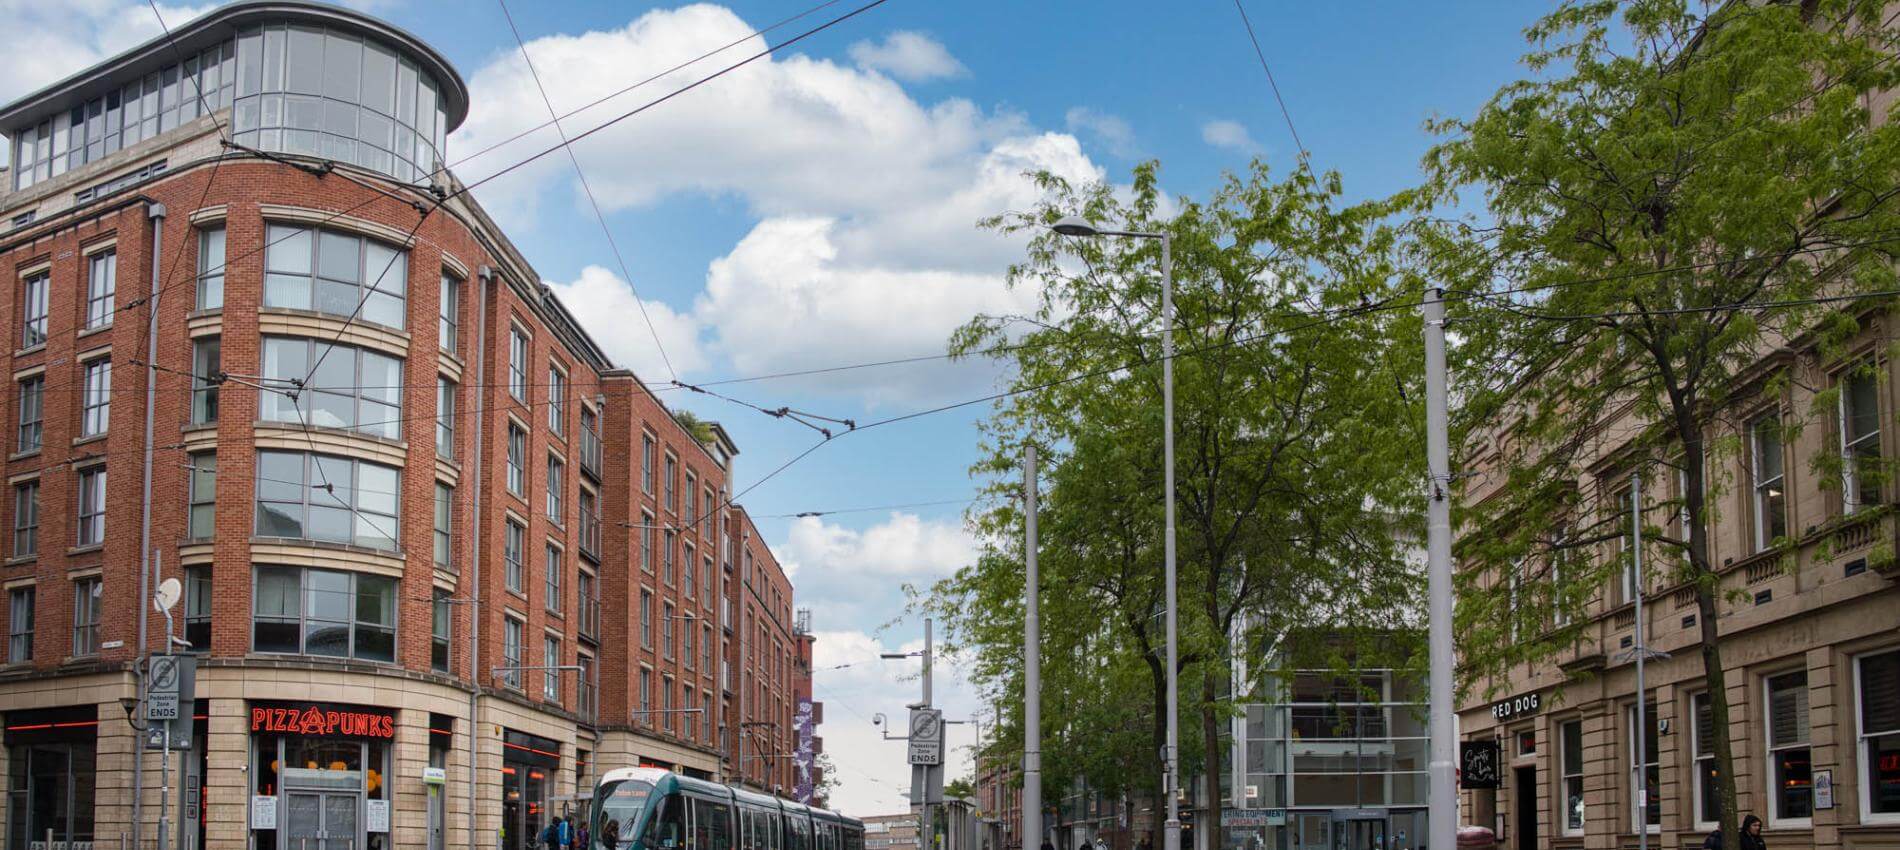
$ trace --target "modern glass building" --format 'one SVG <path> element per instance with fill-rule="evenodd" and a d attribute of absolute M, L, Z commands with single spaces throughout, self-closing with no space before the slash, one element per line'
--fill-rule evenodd
<path fill-rule="evenodd" d="M 1429 742 L 1423 689 L 1409 675 L 1386 668 L 1348 671 L 1297 670 L 1269 675 L 1262 692 L 1267 701 L 1245 706 L 1244 717 L 1237 718 L 1233 746 L 1233 790 L 1223 817 L 1226 846 L 1272 850 L 1413 850 L 1425 841 Z"/>

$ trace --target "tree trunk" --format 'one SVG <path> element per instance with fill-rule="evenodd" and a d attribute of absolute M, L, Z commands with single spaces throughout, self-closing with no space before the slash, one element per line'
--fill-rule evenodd
<path fill-rule="evenodd" d="M 1158 754 L 1165 752 L 1167 723 L 1167 677 L 1164 663 L 1150 652 L 1145 655 L 1151 674 L 1153 701 L 1155 707 L 1153 728 L 1154 752 Z M 1152 850 L 1161 850 L 1165 847 L 1163 834 L 1167 797 L 1166 785 L 1167 774 L 1165 769 L 1158 772 L 1152 801 L 1149 827 Z"/>
<path fill-rule="evenodd" d="M 1733 749 L 1730 737 L 1730 714 L 1718 630 L 1720 580 L 1710 561 L 1708 548 L 1703 426 L 1694 413 L 1694 405 L 1682 396 L 1676 396 L 1675 413 L 1683 443 L 1686 485 L 1684 499 L 1689 518 L 1687 525 L 1691 571 L 1698 609 L 1699 642 L 1711 716 L 1711 740 L 1715 762 L 1719 825 L 1724 836 L 1740 836 Z M 1700 782 L 1700 777 L 1692 777 L 1690 782 Z"/>
<path fill-rule="evenodd" d="M 1204 794 L 1201 803 L 1201 839 L 1211 848 L 1221 847 L 1219 825 L 1222 806 L 1220 787 L 1222 757 L 1219 713 L 1217 710 L 1219 663 L 1215 660 L 1208 675 L 1203 676 L 1202 693 L 1203 760 Z"/>

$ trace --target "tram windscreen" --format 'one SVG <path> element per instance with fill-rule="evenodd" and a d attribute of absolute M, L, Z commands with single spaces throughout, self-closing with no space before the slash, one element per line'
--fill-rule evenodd
<path fill-rule="evenodd" d="M 625 780 L 605 784 L 596 791 L 592 802 L 594 815 L 590 830 L 592 850 L 620 850 L 633 845 L 641 813 L 652 796 L 653 784 L 640 780 Z"/>

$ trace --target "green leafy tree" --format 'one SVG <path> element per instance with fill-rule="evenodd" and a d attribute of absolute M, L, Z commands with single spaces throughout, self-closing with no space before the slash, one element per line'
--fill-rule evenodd
<path fill-rule="evenodd" d="M 1207 203 L 1183 200 L 1167 215 L 1152 165 L 1145 165 L 1125 198 L 1104 185 L 1074 186 L 1047 174 L 1037 177 L 1049 197 L 1032 210 L 993 219 L 995 228 L 1032 235 L 1026 259 L 1009 270 L 1011 285 L 1032 287 L 1041 301 L 1030 315 L 979 318 L 952 340 L 955 354 L 999 356 L 1011 365 L 1010 389 L 985 426 L 985 455 L 974 471 L 995 477 L 998 491 L 1015 489 L 1022 446 L 1033 441 L 1047 457 L 1042 532 L 1046 772 L 1051 784 L 1083 782 L 1094 791 L 1146 790 L 1160 798 L 1157 754 L 1165 741 L 1166 667 L 1162 572 L 1162 440 L 1159 246 L 1152 240 L 1076 240 L 1047 231 L 1060 216 L 1074 212 L 1121 229 L 1169 232 L 1174 256 L 1181 711 L 1183 775 L 1204 778 L 1199 803 L 1207 824 L 1218 824 L 1224 732 L 1249 684 L 1230 677 L 1235 649 L 1300 624 L 1389 611 L 1411 596 L 1395 532 L 1416 492 L 1413 411 L 1401 384 L 1417 371 L 1414 345 L 1387 346 L 1408 315 L 1369 309 L 1394 286 L 1381 207 L 1341 207 L 1338 183 L 1304 170 L 1276 182 L 1261 165 L 1226 180 Z M 1019 706 L 1022 570 L 1017 546 L 999 544 L 977 564 L 936 588 L 932 602 L 947 614 L 954 637 L 977 650 L 977 675 L 1005 705 Z M 1021 508 L 1013 502 L 976 518 L 992 540 L 1021 540 Z"/>
<path fill-rule="evenodd" d="M 1430 275 L 1477 299 L 1455 303 L 1465 426 L 1499 435 L 1497 496 L 1463 511 L 1460 556 L 1468 565 L 1459 620 L 1461 657 L 1468 675 L 1486 677 L 1569 650 L 1584 635 L 1586 605 L 1617 581 L 1624 562 L 1584 554 L 1626 534 L 1629 512 L 1611 489 L 1575 483 L 1606 448 L 1630 444 L 1623 468 L 1646 466 L 1652 479 L 1680 477 L 1682 495 L 1665 506 L 1687 519 L 1643 529 L 1645 542 L 1674 556 L 1645 559 L 1696 592 L 1700 654 L 1708 688 L 1722 830 L 1738 834 L 1726 677 L 1717 632 L 1720 577 L 1710 555 L 1711 500 L 1726 484 L 1713 462 L 1737 451 L 1737 410 L 1793 377 L 1765 356 L 1807 334 L 1825 348 L 1858 332 L 1864 304 L 1808 303 L 1812 299 L 1892 290 L 1900 220 L 1900 130 L 1867 107 L 1895 85 L 1895 32 L 1879 3 L 1838 0 L 1692 5 L 1681 0 L 1571 1 L 1529 29 L 1531 79 L 1506 85 L 1474 118 L 1437 124 L 1449 138 L 1428 156 L 1429 185 L 1411 199 L 1431 208 L 1483 193 L 1483 212 L 1419 229 Z M 1603 433 L 1619 416 L 1635 423 L 1629 432 Z"/>

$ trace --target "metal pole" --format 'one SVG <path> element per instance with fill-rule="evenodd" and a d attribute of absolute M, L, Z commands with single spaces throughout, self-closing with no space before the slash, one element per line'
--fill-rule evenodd
<path fill-rule="evenodd" d="M 1025 591 L 1025 642 L 1024 759 L 1022 801 L 1022 838 L 1025 850 L 1040 850 L 1041 823 L 1040 644 L 1038 538 L 1038 480 L 1036 447 L 1032 444 L 1025 446 L 1024 469 L 1026 586 Z M 1002 810 L 998 778 L 998 810 Z"/>
<path fill-rule="evenodd" d="M 1430 745 L 1428 815 L 1429 847 L 1447 850 L 1455 845 L 1458 807 L 1454 757 L 1453 666 L 1455 662 L 1452 629 L 1453 608 L 1451 564 L 1450 480 L 1447 423 L 1447 373 L 1444 330 L 1445 312 L 1441 289 L 1430 288 L 1421 307 L 1424 321 L 1427 447 L 1429 480 L 1428 507 L 1429 689 Z"/>
<path fill-rule="evenodd" d="M 1635 667 L 1635 726 L 1636 754 L 1632 760 L 1637 774 L 1633 787 L 1637 788 L 1637 828 L 1640 850 L 1648 850 L 1648 793 L 1646 764 L 1647 736 L 1644 675 L 1647 651 L 1644 638 L 1643 603 L 1645 584 L 1642 570 L 1641 503 L 1640 470 L 1632 470 L 1631 478 L 1632 566 L 1633 571 L 1634 623 L 1633 651 Z"/>
<path fill-rule="evenodd" d="M 1164 850 L 1181 850 L 1181 826 L 1178 807 L 1179 772 L 1177 605 L 1176 580 L 1175 490 L 1173 408 L 1173 323 L 1171 236 L 1164 232 L 1161 236 L 1162 266 L 1164 453 L 1165 521 L 1164 551 L 1165 555 L 1167 670 L 1167 732 L 1165 762 L 1167 778 L 1165 785 L 1168 817 L 1165 825 Z"/>
<path fill-rule="evenodd" d="M 158 850 L 165 850 L 169 845 L 169 771 L 171 755 L 171 721 L 162 721 L 164 724 L 162 732 L 161 767 L 161 812 L 158 824 Z M 167 656 L 172 655 L 173 620 L 169 606 L 164 610 L 166 622 L 165 643 Z M 180 702 L 184 701 L 181 693 Z"/>
<path fill-rule="evenodd" d="M 934 785 L 931 774 L 942 769 L 942 764 L 922 766 L 924 771 L 921 834 L 923 845 L 927 850 L 934 850 L 935 810 L 936 801 L 932 799 Z M 924 620 L 924 646 L 922 658 L 922 700 L 925 710 L 932 709 L 933 621 L 927 616 Z M 948 736 L 941 722 L 938 729 L 939 745 Z"/>
<path fill-rule="evenodd" d="M 143 708 L 145 680 L 142 664 L 148 655 L 148 606 L 152 590 L 151 499 L 155 424 L 156 382 L 156 349 L 159 328 L 158 309 L 161 290 L 161 262 L 163 225 L 167 210 L 163 204 L 153 203 L 146 208 L 152 222 L 150 290 L 148 297 L 148 328 L 145 406 L 144 417 L 140 595 L 138 618 L 138 663 L 134 667 L 135 694 Z M 136 747 L 133 762 L 133 785 L 132 818 L 135 846 L 142 819 L 143 750 Z"/>

